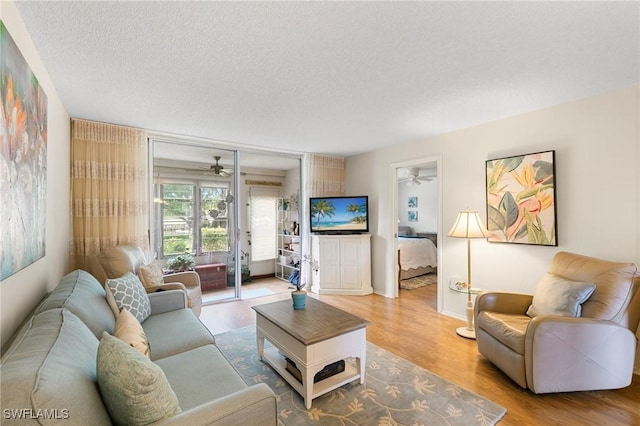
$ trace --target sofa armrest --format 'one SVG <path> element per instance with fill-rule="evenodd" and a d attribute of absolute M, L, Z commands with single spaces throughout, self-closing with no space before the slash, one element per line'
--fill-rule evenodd
<path fill-rule="evenodd" d="M 186 293 L 182 290 L 174 290 L 160 291 L 148 294 L 151 306 L 151 314 L 154 315 L 170 311 L 181 309 L 185 309 L 187 305 Z"/>
<path fill-rule="evenodd" d="M 614 322 L 581 317 L 538 316 L 532 319 L 527 329 L 525 340 L 525 362 L 528 387 L 535 393 L 574 391 L 621 388 L 629 385 L 632 379 L 636 346 L 636 338 L 632 331 Z"/>
<path fill-rule="evenodd" d="M 200 287 L 200 278 L 198 274 L 194 271 L 185 271 L 183 272 L 178 272 L 165 275 L 163 279 L 165 283 L 173 283 L 178 282 L 182 283 L 185 287 Z"/>
<path fill-rule="evenodd" d="M 277 418 L 276 395 L 266 384 L 260 383 L 218 399 L 180 413 L 174 416 L 153 424 L 156 425 L 231 425 L 252 424 L 264 426 L 270 425 L 277 426 Z"/>

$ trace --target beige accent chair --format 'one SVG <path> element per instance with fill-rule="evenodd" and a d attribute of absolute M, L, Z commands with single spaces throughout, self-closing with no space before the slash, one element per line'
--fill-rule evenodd
<path fill-rule="evenodd" d="M 640 277 L 634 264 L 612 262 L 560 251 L 553 259 L 549 271 L 554 276 L 573 282 L 595 284 L 595 289 L 581 305 L 581 313 L 577 317 L 537 315 L 532 318 L 526 314 L 535 299 L 533 295 L 487 292 L 480 293 L 476 299 L 475 316 L 477 343 L 479 352 L 523 388 L 528 388 L 535 393 L 543 393 L 623 388 L 631 383 L 635 358 L 637 364 L 638 352 L 638 326 L 640 314 Z"/>
<path fill-rule="evenodd" d="M 115 245 L 92 257 L 90 264 L 90 272 L 98 281 L 104 285 L 107 279 L 120 278 L 128 272 L 132 272 L 140 278 L 148 294 L 161 290 L 168 290 L 179 289 L 185 292 L 188 307 L 199 317 L 202 304 L 202 295 L 199 275 L 193 271 L 188 271 L 162 275 L 159 267 L 153 264 L 147 265 L 144 252 L 141 248 L 133 245 Z"/>

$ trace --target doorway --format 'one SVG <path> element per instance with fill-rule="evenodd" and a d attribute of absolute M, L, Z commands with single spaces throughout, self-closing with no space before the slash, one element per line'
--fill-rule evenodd
<path fill-rule="evenodd" d="M 439 297 L 436 297 L 438 311 L 441 304 L 441 277 L 437 274 L 440 261 L 441 219 L 441 197 L 440 156 L 421 158 L 391 165 L 393 178 L 391 191 L 394 211 L 392 217 L 393 243 L 392 245 L 394 264 L 392 270 L 396 272 L 393 276 L 396 282 L 395 296 L 400 297 L 404 292 L 425 286 L 434 286 Z"/>
<path fill-rule="evenodd" d="M 150 182 L 154 200 L 151 204 L 150 239 L 152 250 L 163 264 L 172 257 L 186 253 L 194 258 L 196 271 L 200 275 L 203 294 L 203 304 L 271 295 L 277 288 L 287 291 L 287 284 L 274 278 L 276 250 L 274 240 L 271 257 L 264 250 L 256 260 L 252 258 L 251 214 L 249 204 L 251 191 L 258 192 L 260 188 L 298 194 L 300 183 L 300 160 L 298 156 L 267 152 L 239 151 L 227 146 L 205 141 L 164 138 L 152 138 L 150 157 L 153 173 Z"/>

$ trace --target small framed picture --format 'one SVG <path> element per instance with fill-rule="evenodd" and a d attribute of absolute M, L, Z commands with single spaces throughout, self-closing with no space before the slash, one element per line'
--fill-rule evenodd
<path fill-rule="evenodd" d="M 408 208 L 417 208 L 418 206 L 418 197 L 408 197 L 408 205 L 407 203 Z"/>
<path fill-rule="evenodd" d="M 418 220 L 418 212 L 416 211 L 408 211 L 408 221 L 411 222 L 417 222 Z"/>

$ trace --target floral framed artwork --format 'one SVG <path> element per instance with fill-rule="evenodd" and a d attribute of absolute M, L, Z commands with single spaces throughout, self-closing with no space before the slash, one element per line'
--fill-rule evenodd
<path fill-rule="evenodd" d="M 418 212 L 416 211 L 408 211 L 408 221 L 411 222 L 417 222 L 418 220 Z"/>
<path fill-rule="evenodd" d="M 547 151 L 490 160 L 486 161 L 487 226 L 490 235 L 487 241 L 508 243 L 557 246 L 557 224 L 555 186 L 555 150 Z"/>
<path fill-rule="evenodd" d="M 0 21 L 0 90 L 2 117 L 0 121 L 0 136 L 2 140 L 0 152 L 0 188 L 2 188 L 2 202 L 0 208 L 3 225 L 0 229 L 0 282 L 45 256 L 46 242 L 46 217 L 47 171 L 46 167 L 47 151 L 47 96 L 1 19 Z"/>
<path fill-rule="evenodd" d="M 412 196 L 413 197 L 408 197 L 408 202 L 407 204 L 408 208 L 417 208 L 418 206 L 418 197 Z"/>

